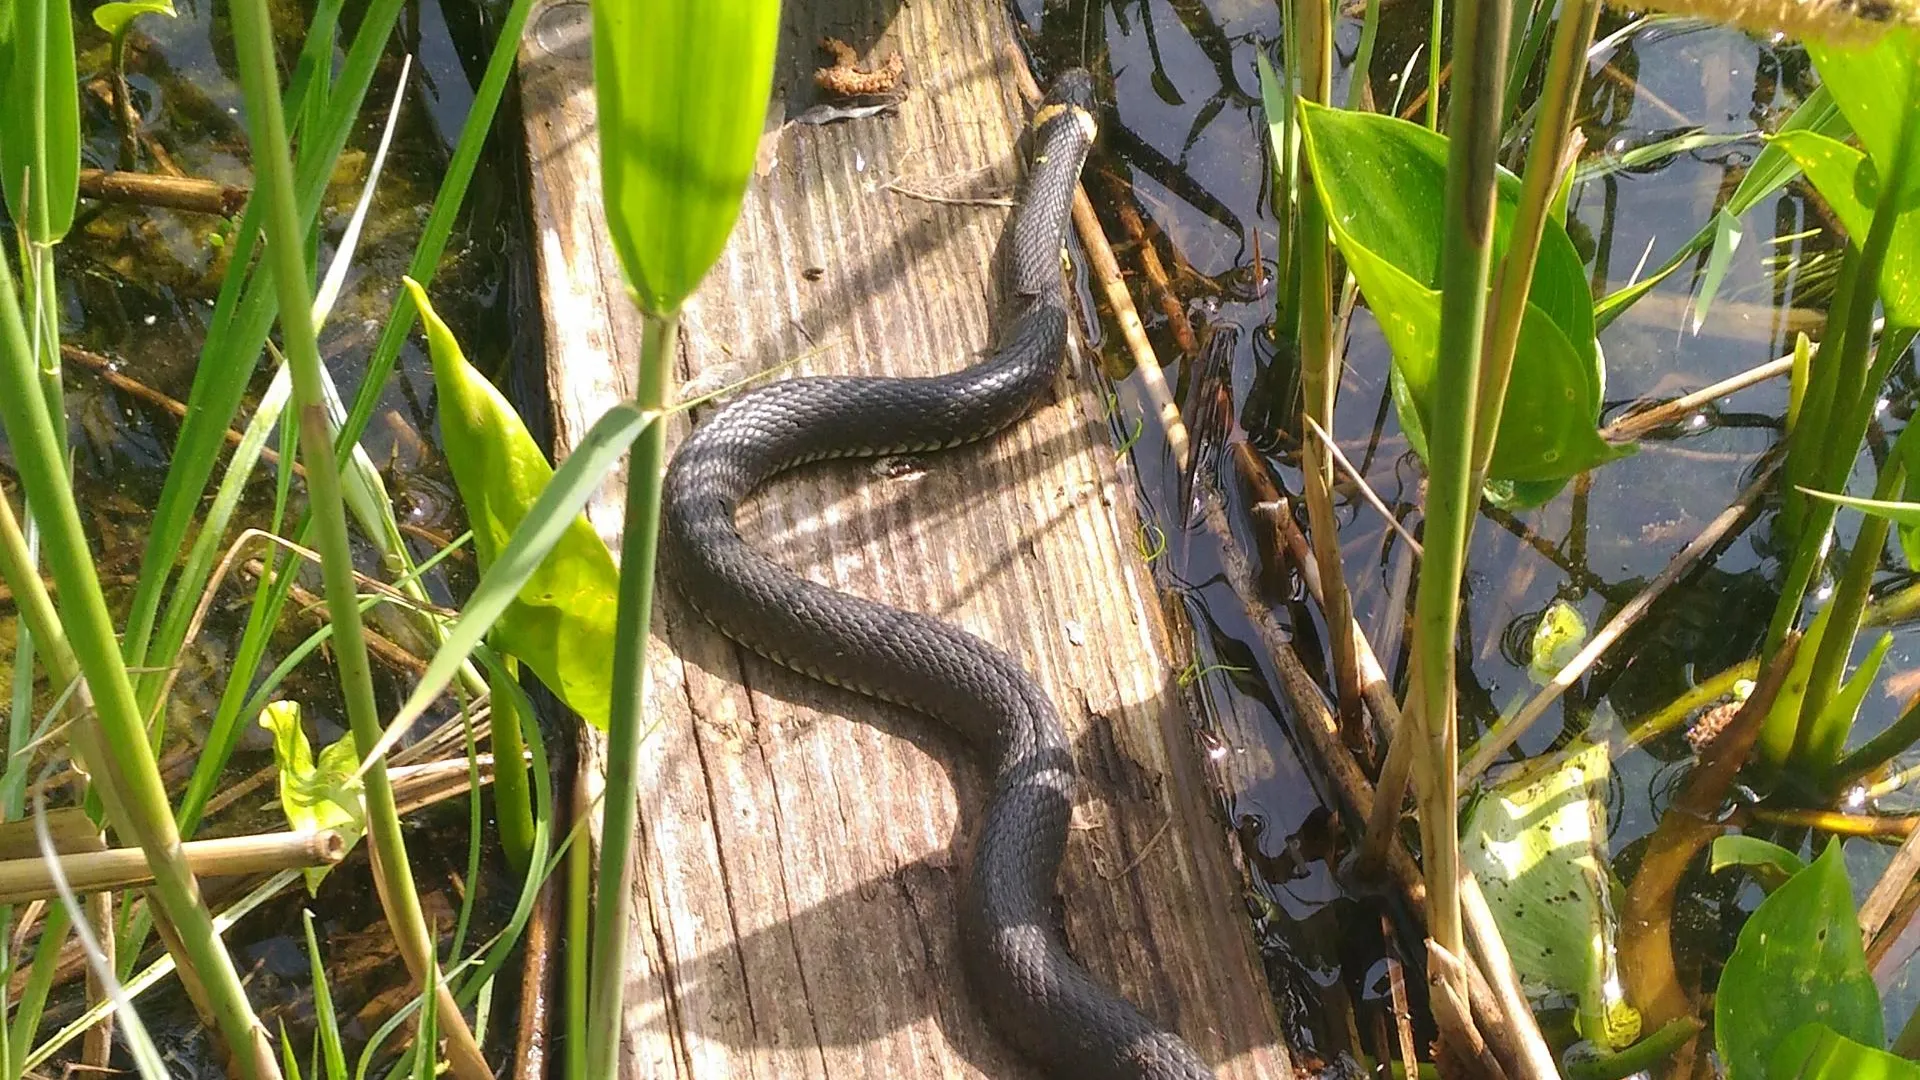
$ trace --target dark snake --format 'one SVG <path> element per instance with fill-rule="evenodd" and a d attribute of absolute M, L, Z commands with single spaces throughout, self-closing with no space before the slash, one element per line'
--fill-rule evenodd
<path fill-rule="evenodd" d="M 1092 80 L 1078 69 L 1060 76 L 1031 122 L 1033 161 L 1023 197 L 1011 217 L 1008 329 L 999 348 L 979 365 L 927 378 L 815 377 L 786 380 L 738 398 L 695 431 L 680 448 L 666 475 L 661 553 L 667 573 L 698 610 L 729 638 L 785 666 L 822 681 L 908 707 L 943 722 L 963 737 L 992 771 L 993 780 L 960 902 L 959 948 L 979 1001 L 997 1032 L 1052 1076 L 1129 1080 L 1196 1080 L 1214 1075 L 1194 1050 L 1097 981 L 1070 956 L 1051 909 L 1069 824 L 1076 773 L 1065 729 L 1043 689 L 1002 650 L 929 617 L 837 592 L 797 576 L 746 544 L 736 528 L 736 509 L 747 496 L 779 474 L 810 461 L 932 451 L 981 440 L 1017 422 L 1053 384 L 1064 352 L 1069 321 L 1062 280 L 1063 242 L 1076 182 L 1095 132 Z"/>

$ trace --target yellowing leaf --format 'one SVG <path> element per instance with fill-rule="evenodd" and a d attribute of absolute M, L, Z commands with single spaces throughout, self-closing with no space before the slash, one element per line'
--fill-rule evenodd
<path fill-rule="evenodd" d="M 524 663 L 575 712 L 601 730 L 607 727 L 610 702 L 618 571 L 603 541 L 583 515 L 576 516 L 494 626 L 491 641 Z M 465 359 L 458 343 L 416 282 L 406 280 L 427 331 L 434 373 L 443 445 L 474 534 L 476 557 L 483 572 L 492 565 L 552 477 L 553 470 L 507 399 Z"/>
<path fill-rule="evenodd" d="M 164 15 L 168 17 L 176 17 L 176 12 L 171 0 L 113 0 L 95 7 L 92 13 L 93 20 L 100 29 L 112 36 L 121 35 L 134 18 L 146 14 Z"/>
<path fill-rule="evenodd" d="M 1538 769 L 1493 789 L 1473 805 L 1461 832 L 1463 861 L 1481 885 L 1526 992 L 1532 997 L 1570 996 L 1578 1001 L 1577 1026 L 1583 1036 L 1610 1050 L 1627 1045 L 1639 1036 L 1640 1016 L 1621 997 L 1605 843 L 1607 834 L 1603 793 L 1609 766 L 1606 746 L 1588 743 L 1567 753 L 1542 774 Z"/>
<path fill-rule="evenodd" d="M 364 813 L 361 782 L 353 778 L 359 762 L 350 736 L 344 736 L 321 751 L 317 764 L 301 723 L 300 706 L 291 700 L 268 703 L 257 723 L 272 734 L 282 807 L 292 831 L 335 830 L 352 846 L 364 832 Z M 331 867 L 304 870 L 310 893 L 315 891 Z"/>

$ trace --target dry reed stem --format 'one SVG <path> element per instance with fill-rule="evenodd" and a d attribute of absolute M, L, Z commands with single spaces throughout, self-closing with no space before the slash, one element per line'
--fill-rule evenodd
<path fill-rule="evenodd" d="M 333 830 L 314 832 L 290 832 L 186 842 L 183 846 L 188 863 L 197 877 L 239 876 L 287 869 L 335 865 L 343 859 L 347 850 L 344 838 Z M 144 852 L 138 848 L 117 848 L 58 856 L 73 890 L 82 893 L 147 886 L 153 880 Z M 0 903 L 15 904 L 57 896 L 52 877 L 43 858 L 0 860 Z"/>

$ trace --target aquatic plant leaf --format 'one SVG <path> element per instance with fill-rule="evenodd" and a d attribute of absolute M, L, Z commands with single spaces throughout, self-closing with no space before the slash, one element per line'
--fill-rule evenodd
<path fill-rule="evenodd" d="M 1556 599 L 1543 614 L 1532 635 L 1528 675 L 1537 685 L 1546 685 L 1584 646 L 1592 631 L 1579 609 L 1563 600 Z"/>
<path fill-rule="evenodd" d="M 1436 385 L 1439 309 L 1438 274 L 1447 150 L 1446 137 L 1396 118 L 1326 108 L 1300 101 L 1306 148 L 1334 236 L 1394 353 L 1395 403 L 1415 451 L 1425 454 L 1425 416 L 1435 395 L 1446 391 Z M 1604 386 L 1601 358 L 1595 342 L 1591 296 L 1582 265 L 1561 225 L 1549 222 L 1543 235 L 1489 476 L 1501 480 L 1553 481 L 1574 475 L 1631 451 L 1604 443 L 1595 426 Z M 1519 196 L 1519 180 L 1504 171 L 1499 176 L 1494 258 L 1503 258 Z"/>
<path fill-rule="evenodd" d="M 1867 43 L 1843 45 L 1809 40 L 1805 46 L 1822 81 L 1870 157 L 1884 170 L 1895 160 L 1902 123 L 1911 95 L 1919 88 L 1915 81 L 1916 66 L 1920 66 L 1920 37 L 1902 26 L 1888 30 Z M 1907 180 L 1906 191 L 1920 186 L 1920 175 L 1913 175 Z"/>
<path fill-rule="evenodd" d="M 92 19 L 98 27 L 111 36 L 117 37 L 122 34 L 136 17 L 147 14 L 163 15 L 171 18 L 177 16 L 172 0 L 112 0 L 93 8 Z"/>
<path fill-rule="evenodd" d="M 70 5 L 63 0 L 0 0 L 0 101 L 7 105 L 0 109 L 0 190 L 15 222 L 23 222 L 28 236 L 37 243 L 54 243 L 64 237 L 74 219 L 80 160 L 79 125 L 79 94 Z"/>
<path fill-rule="evenodd" d="M 1569 996 L 1578 1001 L 1576 1024 L 1583 1035 L 1608 1050 L 1624 1046 L 1638 1038 L 1641 1017 L 1620 996 L 1607 858 L 1604 788 L 1609 769 L 1608 752 L 1603 744 L 1586 744 L 1564 754 L 1543 773 L 1532 769 L 1517 780 L 1496 786 L 1473 804 L 1462 827 L 1462 859 L 1484 891 L 1526 992 L 1531 997 Z"/>
<path fill-rule="evenodd" d="M 1780 1041 L 1769 1062 L 1767 1080 L 1920 1080 L 1920 1064 L 1845 1037 L 1816 1021 L 1804 1024 Z"/>
<path fill-rule="evenodd" d="M 1893 636 L 1889 633 L 1883 635 L 1862 662 L 1825 704 L 1813 730 L 1806 740 L 1807 760 L 1798 764 L 1822 772 L 1831 769 L 1839 760 L 1865 697 L 1877 677 L 1878 672 L 1893 641 Z"/>
<path fill-rule="evenodd" d="M 1763 1080 L 1778 1048 L 1813 1016 L 1839 1034 L 1874 1048 L 1883 1045 L 1883 1022 L 1878 994 L 1866 962 L 1840 843 L 1836 838 L 1816 861 L 1770 894 L 1746 922 L 1722 972 L 1715 999 L 1715 1041 L 1729 1080 Z"/>
<path fill-rule="evenodd" d="M 1805 868 L 1806 864 L 1797 854 L 1779 845 L 1758 837 L 1742 834 L 1725 834 L 1714 839 L 1710 848 L 1709 872 L 1716 873 L 1731 867 L 1743 867 L 1752 871 L 1765 887 L 1772 889 Z"/>
<path fill-rule="evenodd" d="M 569 707 L 602 731 L 607 727 L 610 700 L 618 571 L 603 540 L 583 515 L 577 512 L 493 627 L 495 644 L 528 665 Z M 473 530 L 476 557 L 483 574 L 494 564 L 555 473 L 507 399 L 467 361 L 454 335 L 433 309 L 423 289 L 409 277 L 404 281 L 426 327 L 446 456 Z"/>
<path fill-rule="evenodd" d="M 358 759 L 350 733 L 323 749 L 316 761 L 302 726 L 300 707 L 295 701 L 272 701 L 261 713 L 257 723 L 272 734 L 282 809 L 293 831 L 337 830 L 351 847 L 364 832 L 364 812 L 360 782 L 355 776 Z M 315 892 L 331 867 L 305 869 L 304 873 L 310 893 Z"/>
<path fill-rule="evenodd" d="M 1756 760 L 1766 770 L 1776 772 L 1786 766 L 1791 756 L 1815 657 L 1831 619 L 1833 607 L 1828 605 L 1821 608 L 1805 631 L 1788 674 L 1766 716 L 1755 749 Z"/>
<path fill-rule="evenodd" d="M 1880 195 L 1880 176 L 1870 156 L 1839 141 L 1809 130 L 1778 135 L 1773 142 L 1786 148 L 1855 242 L 1865 242 Z M 1909 195 L 1898 212 L 1878 283 L 1888 322 L 1898 326 L 1920 325 L 1920 205 Z"/>
<path fill-rule="evenodd" d="M 708 0 L 702 3 L 646 4 L 604 0 L 593 4 L 593 54 L 607 227 L 641 309 L 655 315 L 675 312 L 709 270 L 733 229 L 754 163 L 769 101 L 780 8 L 778 0 Z"/>

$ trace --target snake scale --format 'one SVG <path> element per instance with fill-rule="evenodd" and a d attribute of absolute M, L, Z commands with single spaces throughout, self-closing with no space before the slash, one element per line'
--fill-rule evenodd
<path fill-rule="evenodd" d="M 1031 122 L 1033 157 L 1025 191 L 1011 217 L 1008 318 L 1002 344 L 986 360 L 958 372 L 927 378 L 814 377 L 785 380 L 738 398 L 690 435 L 670 464 L 663 495 L 662 558 L 667 573 L 697 609 L 723 633 L 758 653 L 810 677 L 899 704 L 942 722 L 965 739 L 994 777 L 960 904 L 960 950 L 979 1003 L 1000 1035 L 1052 1076 L 1110 1080 L 1199 1080 L 1213 1075 L 1195 1051 L 1096 980 L 1070 956 L 1051 910 L 1068 830 L 1076 774 L 1066 732 L 1045 692 L 1004 652 L 955 627 L 806 581 L 749 546 L 737 531 L 735 511 L 747 496 L 782 472 L 815 460 L 931 451 L 981 440 L 1017 422 L 1053 383 L 1064 351 L 1069 320 L 1061 277 L 1062 246 L 1077 179 L 1095 132 L 1092 79 L 1077 69 L 1060 75 Z"/>

